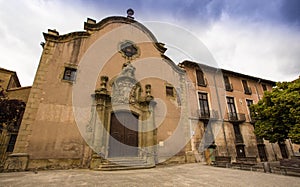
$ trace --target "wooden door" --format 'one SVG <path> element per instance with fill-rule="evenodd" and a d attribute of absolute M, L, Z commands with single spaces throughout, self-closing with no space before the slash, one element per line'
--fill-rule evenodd
<path fill-rule="evenodd" d="M 244 147 L 244 145 L 236 145 L 236 150 L 238 159 L 239 158 L 245 158 L 246 157 Z"/>
<path fill-rule="evenodd" d="M 265 146 L 264 144 L 258 144 L 257 146 L 259 155 L 261 162 L 263 162 L 268 161 L 266 153 Z"/>
<path fill-rule="evenodd" d="M 120 157 L 133 156 L 137 156 L 138 152 L 138 117 L 130 112 L 116 112 L 118 113 L 113 113 L 111 116 L 110 134 L 109 145 L 109 157 Z"/>
<path fill-rule="evenodd" d="M 287 159 L 288 159 L 288 154 L 286 146 L 287 145 L 283 143 L 279 143 L 279 147 L 281 152 L 282 158 Z"/>

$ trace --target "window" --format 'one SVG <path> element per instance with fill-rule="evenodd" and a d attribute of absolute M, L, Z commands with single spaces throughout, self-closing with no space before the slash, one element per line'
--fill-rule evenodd
<path fill-rule="evenodd" d="M 287 159 L 288 158 L 288 154 L 287 150 L 286 145 L 285 143 L 279 142 L 279 147 L 281 152 L 282 158 L 286 158 Z"/>
<path fill-rule="evenodd" d="M 76 76 L 76 72 L 77 70 L 73 68 L 66 67 L 64 73 L 63 80 L 74 81 L 75 81 Z"/>
<path fill-rule="evenodd" d="M 246 99 L 246 103 L 248 108 L 249 114 L 249 120 L 252 121 L 251 117 L 251 113 L 250 106 L 253 105 L 253 100 Z"/>
<path fill-rule="evenodd" d="M 246 99 L 246 102 L 248 107 L 252 105 L 253 105 L 253 100 Z"/>
<path fill-rule="evenodd" d="M 208 97 L 207 93 L 198 93 L 199 99 L 199 107 L 200 115 L 201 117 L 205 117 L 209 118 L 210 113 L 209 112 Z"/>
<path fill-rule="evenodd" d="M 120 44 L 120 50 L 124 56 L 128 58 L 132 58 L 134 56 L 138 54 L 138 49 L 134 43 L 130 41 L 126 41 Z"/>
<path fill-rule="evenodd" d="M 261 162 L 268 161 L 266 153 L 265 146 L 264 144 L 261 144 L 257 145 L 259 155 Z"/>
<path fill-rule="evenodd" d="M 231 119 L 237 120 L 237 114 L 235 106 L 234 99 L 233 97 L 227 97 L 226 99 L 227 99 L 228 112 L 230 113 L 228 115 L 230 120 Z"/>
<path fill-rule="evenodd" d="M 267 88 L 265 84 L 262 84 L 263 91 L 267 91 Z"/>
<path fill-rule="evenodd" d="M 204 76 L 203 71 L 199 69 L 196 70 L 197 82 L 198 86 L 206 86 L 206 82 Z"/>
<path fill-rule="evenodd" d="M 172 86 L 166 86 L 166 95 L 172 97 L 174 97 L 174 90 Z"/>
<path fill-rule="evenodd" d="M 226 91 L 233 91 L 233 89 L 232 85 L 229 80 L 229 77 L 224 75 L 223 78 L 224 78 L 224 82 Z"/>
<path fill-rule="evenodd" d="M 13 152 L 15 144 L 17 138 L 17 134 L 11 134 L 7 148 L 6 152 Z"/>
<path fill-rule="evenodd" d="M 253 94 L 252 93 L 250 86 L 249 88 L 247 82 L 246 80 L 242 80 L 242 82 L 244 89 L 244 93 L 249 95 Z"/>
<path fill-rule="evenodd" d="M 234 129 L 235 137 L 235 142 L 238 143 L 243 143 L 243 138 L 240 130 L 240 126 L 238 125 L 233 125 Z"/>
<path fill-rule="evenodd" d="M 246 102 L 248 109 L 250 115 L 250 106 L 253 105 L 253 100 L 246 99 Z"/>

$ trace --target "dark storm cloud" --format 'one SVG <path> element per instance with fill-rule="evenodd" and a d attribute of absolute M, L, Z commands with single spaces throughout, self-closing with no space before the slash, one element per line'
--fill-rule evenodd
<path fill-rule="evenodd" d="M 223 68 L 272 80 L 292 80 L 299 76 L 300 24 L 300 0 L 216 0 L 94 0 L 62 0 L 4 1 L 0 1 L 0 48 L 2 52 L 0 56 L 1 66 L 18 72 L 19 77 L 23 85 L 31 85 L 37 68 L 42 49 L 39 43 L 43 41 L 42 32 L 46 32 L 48 28 L 57 30 L 62 34 L 84 29 L 81 24 L 89 17 L 99 21 L 108 16 L 126 16 L 126 10 L 132 7 L 135 11 L 135 18 L 142 23 L 161 22 L 178 26 L 194 34 L 206 45 Z M 165 44 L 171 46 L 176 39 L 180 39 L 175 31 L 173 41 Z M 163 38 L 157 38 L 161 42 L 165 42 Z M 194 49 L 190 42 L 187 46 Z M 179 54 L 175 56 L 169 56 L 176 59 Z M 160 32 L 154 33 L 158 37 Z M 154 32 L 153 28 L 148 28 Z M 14 23 L 19 20 L 18 24 Z"/>
<path fill-rule="evenodd" d="M 300 26 L 300 1 L 298 0 L 290 0 L 286 1 L 283 1 L 282 4 L 281 9 L 283 21 L 284 21 L 288 23 L 293 24 L 299 28 Z"/>
<path fill-rule="evenodd" d="M 232 19 L 238 19 L 247 22 L 262 22 L 274 24 L 283 24 L 289 26 L 293 26 L 300 27 L 300 0 L 275 0 L 269 1 L 263 0 L 184 0 L 186 1 L 178 0 L 163 1 L 149 0 L 138 1 L 134 0 L 104 0 L 100 1 L 92 0 L 87 0 L 81 2 L 85 4 L 93 5 L 95 9 L 103 10 L 103 8 L 113 13 L 118 12 L 118 13 L 125 12 L 127 8 L 132 8 L 137 12 L 137 17 L 143 15 L 143 19 L 158 19 L 164 16 L 171 17 L 176 20 L 193 24 L 196 23 L 211 23 L 220 19 L 222 14 L 226 14 Z"/>

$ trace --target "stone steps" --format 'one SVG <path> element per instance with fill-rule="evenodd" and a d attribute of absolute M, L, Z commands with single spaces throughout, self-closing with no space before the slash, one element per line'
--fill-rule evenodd
<path fill-rule="evenodd" d="M 121 170 L 138 169 L 142 169 L 155 167 L 155 165 L 154 164 L 146 163 L 148 162 L 144 159 L 137 157 L 127 157 L 123 158 L 109 158 L 107 163 L 105 163 L 100 167 L 95 169 L 95 170 L 106 171 Z"/>

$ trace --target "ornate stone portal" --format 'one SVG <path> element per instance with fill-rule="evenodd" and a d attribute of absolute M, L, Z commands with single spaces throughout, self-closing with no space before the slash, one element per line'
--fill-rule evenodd
<path fill-rule="evenodd" d="M 145 93 L 143 94 L 141 85 L 135 78 L 135 67 L 129 62 L 123 64 L 121 73 L 116 77 L 111 80 L 111 93 L 107 90 L 108 81 L 108 77 L 104 76 L 101 77 L 101 84 L 99 89 L 95 90 L 95 94 L 93 96 L 95 103 L 95 115 L 91 115 L 98 118 L 99 120 L 90 120 L 95 123 L 90 123 L 87 128 L 92 135 L 92 147 L 95 152 L 92 159 L 91 168 L 98 168 L 110 162 L 112 156 L 121 157 L 132 157 L 142 159 L 144 164 L 151 167 L 155 166 L 155 159 L 156 151 L 154 147 L 157 144 L 156 139 L 156 130 L 154 122 L 154 108 L 156 104 L 152 95 L 151 94 L 151 85 L 149 84 L 145 85 Z M 124 127 L 125 133 L 115 136 L 114 137 L 111 126 L 114 125 L 116 118 Z M 113 155 L 114 150 L 116 145 L 120 150 L 124 149 L 131 150 L 131 155 L 122 154 L 118 155 Z M 128 117 L 125 116 L 126 125 L 121 123 L 125 122 L 118 118 L 118 113 L 127 113 Z M 132 115 L 137 118 L 137 127 L 131 129 L 134 122 Z M 125 136 L 126 142 L 120 141 L 120 136 Z M 112 145 L 112 141 L 117 142 Z M 136 155 L 132 154 L 136 150 Z M 136 136 L 132 136 L 132 134 L 136 134 Z"/>

